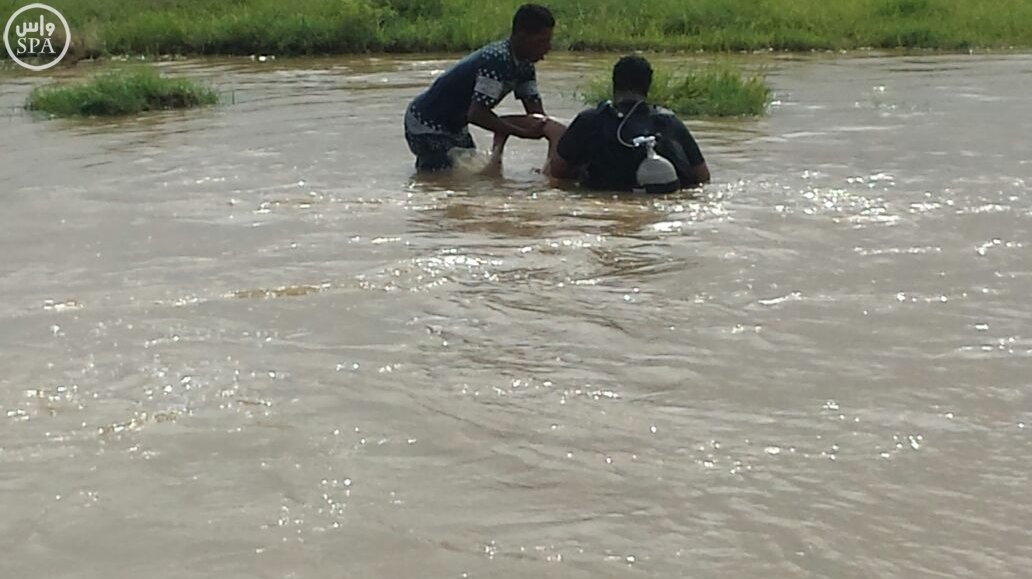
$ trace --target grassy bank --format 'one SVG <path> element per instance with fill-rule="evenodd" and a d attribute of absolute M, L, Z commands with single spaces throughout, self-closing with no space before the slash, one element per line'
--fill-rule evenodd
<path fill-rule="evenodd" d="M 550 7 L 559 19 L 555 47 L 592 50 L 671 49 L 725 51 L 773 48 L 792 50 L 908 47 L 953 50 L 975 47 L 1032 47 L 1032 0 L 666 0 L 539 0 Z M 86 39 L 87 47 L 111 54 L 237 54 L 270 53 L 281 55 L 391 51 L 466 50 L 506 34 L 513 11 L 523 0 L 327 0 L 222 0 L 134 0 L 129 10 L 124 0 L 49 0 L 72 22 L 73 34 Z M 0 14 L 5 20 L 25 0 L 0 0 Z"/>
<path fill-rule="evenodd" d="M 682 71 L 672 71 L 656 68 L 648 102 L 666 107 L 685 117 L 759 116 L 765 112 L 770 90 L 761 75 L 745 75 L 735 67 L 723 64 L 715 64 Z M 593 79 L 582 95 L 582 100 L 592 105 L 611 98 L 611 76 L 607 74 Z"/>
<path fill-rule="evenodd" d="M 57 116 L 112 116 L 133 114 L 146 111 L 189 108 L 217 103 L 218 97 L 214 91 L 185 79 L 174 79 L 160 76 L 155 70 L 147 68 L 133 68 L 102 74 L 83 84 L 39 86 L 32 91 L 26 104 L 26 109 L 45 112 Z"/>

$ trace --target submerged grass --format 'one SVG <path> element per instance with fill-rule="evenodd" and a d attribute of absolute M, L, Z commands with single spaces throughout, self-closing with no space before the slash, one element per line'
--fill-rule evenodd
<path fill-rule="evenodd" d="M 45 112 L 57 116 L 108 116 L 127 115 L 147 111 L 188 108 L 217 103 L 218 97 L 215 91 L 186 79 L 175 79 L 161 76 L 153 69 L 140 67 L 100 74 L 85 84 L 39 86 L 31 92 L 26 105 L 26 109 Z"/>
<path fill-rule="evenodd" d="M 551 8 L 558 21 L 556 47 L 585 50 L 672 49 L 723 51 L 767 49 L 790 50 L 872 48 L 921 48 L 955 50 L 977 47 L 1032 47 L 1032 0 L 704 0 L 537 0 Z M 274 53 L 279 55 L 389 51 L 467 50 L 507 34 L 513 12 L 524 0 L 291 0 L 134 0 L 130 11 L 123 0 L 49 0 L 70 20 L 74 36 L 89 36 L 97 49 L 110 54 L 235 54 Z M 0 0 L 0 17 L 6 18 L 26 0 Z"/>
<path fill-rule="evenodd" d="M 648 99 L 650 103 L 666 107 L 683 116 L 694 117 L 760 116 L 765 112 L 770 94 L 770 90 L 762 75 L 748 75 L 728 64 L 718 63 L 681 71 L 672 71 L 661 68 L 656 69 Z M 581 96 L 586 103 L 595 104 L 611 98 L 611 76 L 605 75 L 592 80 Z"/>

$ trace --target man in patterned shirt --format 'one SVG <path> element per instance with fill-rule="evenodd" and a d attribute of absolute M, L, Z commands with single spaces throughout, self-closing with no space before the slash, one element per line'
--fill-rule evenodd
<path fill-rule="evenodd" d="M 469 122 L 496 134 L 496 156 L 500 154 L 505 139 L 510 136 L 540 140 L 546 122 L 541 97 L 537 89 L 534 63 L 541 60 L 550 49 L 555 21 L 548 8 L 534 4 L 524 4 L 514 14 L 511 37 L 487 45 L 467 56 L 434 81 L 431 87 L 416 97 L 407 109 L 404 123 L 406 141 L 416 157 L 416 168 L 420 171 L 439 171 L 452 168 L 451 149 L 476 149 L 468 128 Z M 492 111 L 510 91 L 522 102 L 527 115 L 498 116 Z"/>

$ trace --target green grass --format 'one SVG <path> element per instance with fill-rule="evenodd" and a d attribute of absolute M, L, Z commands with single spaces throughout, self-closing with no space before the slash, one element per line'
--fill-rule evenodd
<path fill-rule="evenodd" d="M 558 20 L 555 47 L 579 50 L 690 50 L 729 51 L 765 49 L 790 50 L 876 48 L 919 48 L 954 50 L 973 48 L 1032 47 L 1032 0 L 538 0 L 552 8 Z M 515 7 L 524 0 L 279 0 L 133 0 L 128 4 L 123 0 L 50 0 L 71 22 L 74 37 L 87 38 L 89 46 L 108 54 L 238 54 L 271 53 L 280 55 L 348 53 L 370 51 L 465 51 L 507 34 Z M 0 18 L 5 18 L 26 0 L 0 0 Z"/>
<path fill-rule="evenodd" d="M 160 76 L 155 70 L 148 68 L 131 68 L 98 75 L 84 84 L 39 86 L 32 90 L 26 104 L 27 109 L 64 117 L 69 116 L 109 116 L 128 115 L 147 111 L 188 108 L 218 103 L 218 96 L 213 90 L 186 79 L 175 79 Z"/>
<path fill-rule="evenodd" d="M 685 70 L 671 71 L 661 68 L 656 69 L 648 99 L 650 103 L 666 107 L 685 117 L 712 117 L 757 116 L 764 114 L 770 94 L 770 89 L 761 75 L 748 75 L 733 66 L 721 63 Z M 595 104 L 611 98 L 611 75 L 607 73 L 592 80 L 580 96 L 586 103 Z"/>

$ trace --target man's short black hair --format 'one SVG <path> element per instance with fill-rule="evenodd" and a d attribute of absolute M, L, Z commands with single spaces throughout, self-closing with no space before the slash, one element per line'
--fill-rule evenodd
<path fill-rule="evenodd" d="M 512 32 L 515 33 L 521 31 L 536 35 L 546 29 L 554 28 L 555 24 L 555 20 L 549 9 L 537 4 L 529 3 L 523 5 L 518 8 L 513 18 L 512 27 Z"/>
<path fill-rule="evenodd" d="M 636 92 L 646 97 L 651 86 L 653 70 L 649 62 L 643 57 L 635 55 L 629 55 L 621 58 L 613 68 L 612 80 L 614 92 Z"/>

